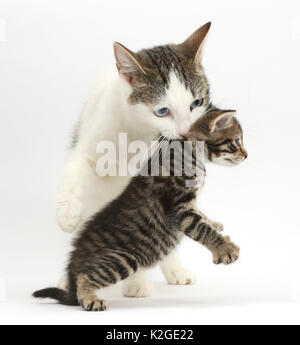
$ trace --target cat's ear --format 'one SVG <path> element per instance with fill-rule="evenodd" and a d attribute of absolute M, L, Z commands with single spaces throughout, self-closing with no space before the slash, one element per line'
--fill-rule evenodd
<path fill-rule="evenodd" d="M 146 74 L 145 70 L 143 68 L 139 62 L 136 56 L 136 54 L 131 51 L 127 48 L 121 44 L 117 42 L 114 42 L 114 53 L 116 61 L 116 65 L 121 76 L 123 76 L 128 83 L 132 85 L 134 81 L 134 76 L 139 72 Z"/>
<path fill-rule="evenodd" d="M 199 28 L 189 37 L 181 44 L 187 56 L 195 61 L 196 63 L 201 61 L 202 57 L 202 49 L 204 45 L 205 39 L 211 26 L 211 22 L 209 22 Z"/>
<path fill-rule="evenodd" d="M 232 119 L 235 115 L 236 111 L 234 110 L 220 110 L 212 120 L 210 120 L 209 125 L 209 130 L 211 133 L 214 132 L 225 129 L 231 126 L 232 124 Z"/>

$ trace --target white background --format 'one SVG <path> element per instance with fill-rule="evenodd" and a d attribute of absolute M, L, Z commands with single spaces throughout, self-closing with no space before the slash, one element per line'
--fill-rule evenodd
<path fill-rule="evenodd" d="M 300 323 L 299 253 L 300 228 L 299 211 L 299 142 L 300 120 L 299 104 L 300 62 L 300 1 L 228 1 L 198 0 L 194 1 L 154 0 L 150 1 L 34 0 L 0 0 L 0 97 L 1 136 L 0 155 L 1 159 L 0 182 L 0 323 L 93 323 L 97 324 L 132 323 L 166 323 L 170 324 L 191 323 Z M 210 252 L 189 240 L 185 240 L 180 249 L 184 263 L 197 275 L 196 286 L 167 286 L 158 268 L 151 272 L 156 290 L 153 297 L 145 299 L 130 299 L 121 297 L 120 287 L 116 286 L 105 292 L 111 307 L 108 313 L 85 313 L 78 308 L 40 302 L 29 297 L 33 290 L 57 283 L 65 263 L 71 236 L 60 231 L 55 222 L 55 198 L 60 174 L 67 155 L 73 125 L 99 74 L 113 63 L 112 42 L 117 40 L 134 50 L 159 44 L 182 41 L 201 25 L 211 20 L 213 23 L 204 54 L 204 63 L 211 85 L 213 100 L 218 105 L 237 109 L 245 134 L 245 145 L 249 153 L 247 161 L 235 169 L 209 166 L 206 187 L 201 199 L 201 207 L 211 217 L 224 223 L 226 231 L 241 248 L 241 260 L 229 267 L 213 265 Z"/>

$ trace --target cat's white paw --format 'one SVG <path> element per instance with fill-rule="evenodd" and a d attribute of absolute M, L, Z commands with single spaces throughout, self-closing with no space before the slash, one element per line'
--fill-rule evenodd
<path fill-rule="evenodd" d="M 195 284 L 196 280 L 195 276 L 188 270 L 184 269 L 186 268 L 181 267 L 181 268 L 172 269 L 168 270 L 164 270 L 164 275 L 168 283 L 168 284 L 175 285 L 190 285 Z"/>
<path fill-rule="evenodd" d="M 154 288 L 153 284 L 150 280 L 146 279 L 128 279 L 123 282 L 122 289 L 123 295 L 127 297 L 148 297 L 152 295 L 153 293 Z"/>
<path fill-rule="evenodd" d="M 57 285 L 58 288 L 64 290 L 64 291 L 68 291 L 69 287 L 69 284 L 67 275 L 66 274 L 62 276 L 59 281 Z"/>
<path fill-rule="evenodd" d="M 66 232 L 71 232 L 75 231 L 79 224 L 81 219 L 81 215 L 83 210 L 83 206 L 79 197 L 79 191 L 75 192 L 70 192 L 62 196 L 57 204 L 56 215 L 57 222 L 61 229 Z"/>

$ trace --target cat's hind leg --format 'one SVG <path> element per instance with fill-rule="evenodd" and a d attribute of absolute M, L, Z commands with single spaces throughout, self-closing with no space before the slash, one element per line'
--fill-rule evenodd
<path fill-rule="evenodd" d="M 188 285 L 195 284 L 196 280 L 195 276 L 188 270 L 184 268 L 179 257 L 177 250 L 173 250 L 169 255 L 165 257 L 163 261 L 160 263 L 160 267 L 164 276 L 168 283 L 168 284 L 175 285 Z"/>
<path fill-rule="evenodd" d="M 58 288 L 63 290 L 67 292 L 69 291 L 69 282 L 67 274 L 64 274 L 60 279 L 57 285 Z"/>
<path fill-rule="evenodd" d="M 153 283 L 149 280 L 147 276 L 147 272 L 143 269 L 142 269 L 137 272 L 125 280 L 122 285 L 122 291 L 124 296 L 129 297 L 148 297 L 152 295 L 154 288 Z"/>

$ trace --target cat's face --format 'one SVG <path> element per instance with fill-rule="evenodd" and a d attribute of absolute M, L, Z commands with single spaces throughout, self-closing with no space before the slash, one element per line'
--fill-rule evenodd
<path fill-rule="evenodd" d="M 213 108 L 204 115 L 195 124 L 193 128 L 192 135 L 197 137 L 197 140 L 205 140 L 205 154 L 207 160 L 220 165 L 227 166 L 235 166 L 241 163 L 247 158 L 248 154 L 243 145 L 243 134 L 241 126 L 237 119 L 234 116 L 236 111 L 226 110 L 221 110 Z"/>
<path fill-rule="evenodd" d="M 192 125 L 205 111 L 209 103 L 209 87 L 201 63 L 201 52 L 204 40 L 210 26 L 210 22 L 200 28 L 184 42 L 177 45 L 173 44 L 155 47 L 151 49 L 144 49 L 137 53 L 133 53 L 123 46 L 115 42 L 114 48 L 117 65 L 121 77 L 125 79 L 130 92 L 128 99 L 129 103 L 140 107 L 142 116 L 145 123 L 158 131 L 164 136 L 169 139 L 175 139 L 184 137 L 190 130 Z"/>

